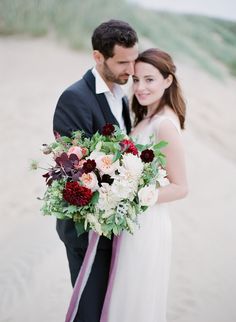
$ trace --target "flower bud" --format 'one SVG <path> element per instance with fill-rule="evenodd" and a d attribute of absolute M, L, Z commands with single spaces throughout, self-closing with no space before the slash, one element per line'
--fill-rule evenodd
<path fill-rule="evenodd" d="M 30 166 L 31 170 L 37 170 L 38 168 L 38 162 L 34 160 L 32 161 Z"/>
<path fill-rule="evenodd" d="M 51 147 L 46 144 L 42 144 L 41 149 L 42 152 L 46 155 L 51 153 L 52 151 Z"/>

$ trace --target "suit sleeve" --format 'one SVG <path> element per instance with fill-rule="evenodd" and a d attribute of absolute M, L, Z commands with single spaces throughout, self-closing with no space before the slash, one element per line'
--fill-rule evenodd
<path fill-rule="evenodd" d="M 93 133 L 92 119 L 93 119 L 91 108 L 89 106 L 81 96 L 74 92 L 70 90 L 66 90 L 60 97 L 58 101 L 54 115 L 53 122 L 53 131 L 59 133 L 60 135 L 71 136 L 71 132 L 78 130 L 83 130 L 87 136 L 91 136 Z"/>

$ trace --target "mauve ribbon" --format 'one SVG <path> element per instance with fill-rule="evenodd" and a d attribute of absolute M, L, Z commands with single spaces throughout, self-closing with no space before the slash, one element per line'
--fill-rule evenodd
<path fill-rule="evenodd" d="M 100 322 L 108 322 L 109 309 L 112 292 L 114 283 L 115 276 L 117 268 L 118 260 L 120 249 L 121 242 L 122 238 L 122 234 L 119 236 L 114 236 L 113 241 L 112 250 L 111 267 L 110 265 L 109 279 L 108 286 L 101 315 Z"/>
<path fill-rule="evenodd" d="M 66 316 L 66 318 L 65 322 L 73 322 L 77 312 L 81 296 L 89 276 L 95 257 L 98 243 L 99 239 L 99 235 L 91 230 L 91 234 L 89 239 L 89 243 L 80 271 L 76 280 L 69 306 Z"/>

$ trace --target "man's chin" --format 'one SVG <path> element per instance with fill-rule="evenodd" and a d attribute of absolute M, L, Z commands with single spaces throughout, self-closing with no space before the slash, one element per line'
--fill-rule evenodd
<path fill-rule="evenodd" d="M 122 85 L 126 84 L 127 83 L 129 78 L 125 79 L 127 78 L 122 78 L 124 79 L 119 79 L 117 80 L 117 84 Z"/>

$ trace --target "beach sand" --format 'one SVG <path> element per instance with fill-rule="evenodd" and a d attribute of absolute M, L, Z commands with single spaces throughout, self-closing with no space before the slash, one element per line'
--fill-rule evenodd
<path fill-rule="evenodd" d="M 55 218 L 45 217 L 40 213 L 41 202 L 36 197 L 42 197 L 45 187 L 41 171 L 33 172 L 28 169 L 31 159 L 42 160 L 40 145 L 53 141 L 52 126 L 52 117 L 58 97 L 65 88 L 80 78 L 87 69 L 93 65 L 93 61 L 89 53 L 76 52 L 48 39 L 8 38 L 0 38 L 0 73 L 1 121 L 0 134 L 1 146 L 0 217 L 1 221 L 0 230 L 0 322 L 63 322 L 68 303 L 72 292 L 65 250 L 55 231 Z M 173 229 L 173 249 L 168 304 L 168 322 L 236 322 L 235 300 L 236 296 L 236 235 L 234 230 L 236 226 L 236 199 L 234 195 L 236 188 L 236 130 L 235 126 L 236 80 L 230 77 L 223 71 L 224 78 L 218 79 L 208 75 L 195 66 L 178 65 L 179 76 L 188 105 L 186 129 L 183 135 L 186 146 L 186 156 L 190 189 L 188 198 L 170 204 Z"/>

